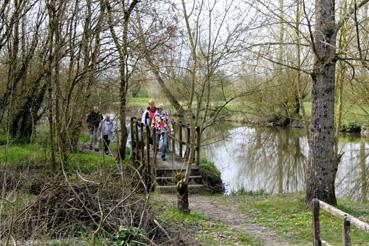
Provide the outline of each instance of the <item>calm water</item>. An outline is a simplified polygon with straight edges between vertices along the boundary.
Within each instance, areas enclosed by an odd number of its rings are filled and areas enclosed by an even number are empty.
[[[303,191],[305,186],[305,181],[306,163],[308,156],[308,150],[307,139],[303,130],[293,129],[279,129],[244,127],[237,127],[226,129],[213,129],[214,134],[208,133],[208,142],[204,149],[205,157],[213,162],[221,172],[223,181],[226,187],[226,193],[242,189],[246,191],[258,191],[262,190],[269,193],[275,193]],[[369,160],[368,156],[369,152],[369,144],[365,142],[358,137],[354,138],[342,137],[339,146],[340,151],[344,152],[338,171],[336,179],[336,195],[343,197],[347,197],[357,200],[363,200],[368,199]]]

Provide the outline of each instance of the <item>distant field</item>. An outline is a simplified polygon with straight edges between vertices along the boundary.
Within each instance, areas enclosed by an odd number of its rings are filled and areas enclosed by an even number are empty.
[[[147,98],[128,98],[127,103],[128,107],[142,107],[142,108],[147,106],[148,105],[148,101],[151,99]]]
[[[128,97],[127,102],[128,107],[137,107],[144,108],[148,106],[148,101],[149,103],[150,98],[129,98]],[[158,103],[163,103],[164,105],[164,106],[168,107],[170,106],[167,100],[162,98],[153,98],[155,102],[156,105],[160,104]]]
[[[342,125],[343,124],[355,123],[362,126],[367,127],[369,126],[369,106],[363,106],[352,104],[347,103],[343,105]],[[258,116],[258,112],[257,106],[253,103],[249,103],[245,101],[242,102],[236,101],[230,103],[226,106],[226,110],[227,110],[231,113],[237,114],[238,118],[242,118],[249,119],[253,117]],[[130,108],[143,108],[147,107],[150,98],[128,98],[127,106]],[[309,119],[311,118],[311,102],[304,102],[304,109],[306,117]],[[156,101],[156,105],[159,102],[163,102],[166,107],[170,106],[167,100],[161,98],[159,99],[154,98]],[[223,104],[223,102],[214,102],[212,106],[218,105],[218,106]],[[265,112],[263,112],[264,116],[270,116]],[[269,115],[272,116],[272,114]]]

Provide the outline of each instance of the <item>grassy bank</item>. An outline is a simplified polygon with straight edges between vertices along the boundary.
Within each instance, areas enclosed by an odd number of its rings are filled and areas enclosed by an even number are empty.
[[[233,204],[237,201],[241,213],[247,213],[252,215],[254,223],[273,228],[281,236],[289,239],[292,243],[305,245],[312,241],[312,212],[305,206],[303,194],[262,195],[244,195],[232,196],[225,198],[225,202],[229,204]],[[342,221],[321,210],[321,238],[333,245],[342,245],[341,237],[342,225]],[[362,204],[343,199],[338,199],[338,208],[346,212],[367,222],[369,221],[369,204]],[[352,226],[351,233],[352,245],[369,245],[369,234],[357,229]]]
[[[50,165],[51,159],[50,154],[50,150],[41,146],[37,144],[23,145],[18,144],[16,145],[11,145],[6,148],[5,146],[0,146],[0,163],[5,163],[10,166],[18,168],[28,167],[29,166],[46,167]],[[68,156],[68,163],[67,170],[78,170],[84,173],[90,173],[96,171],[100,165],[112,167],[115,163],[115,158],[110,156],[103,156],[102,153],[92,152],[81,152],[77,153],[70,153]]]

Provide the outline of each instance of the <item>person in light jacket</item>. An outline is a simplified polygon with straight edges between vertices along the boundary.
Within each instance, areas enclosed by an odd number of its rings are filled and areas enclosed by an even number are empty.
[[[103,120],[101,122],[99,128],[101,132],[103,141],[104,148],[104,152],[107,156],[108,155],[110,154],[109,147],[110,142],[113,140],[115,132],[115,126],[114,122],[109,114],[107,114]]]

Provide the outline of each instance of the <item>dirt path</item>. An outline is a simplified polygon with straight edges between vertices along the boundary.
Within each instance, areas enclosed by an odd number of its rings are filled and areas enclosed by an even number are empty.
[[[278,236],[277,236],[275,232],[269,228],[262,227],[262,226],[251,223],[252,219],[251,216],[240,212],[239,208],[239,204],[235,203],[231,205],[224,202],[224,198],[220,197],[207,196],[197,195],[192,195],[189,197],[190,203],[190,207],[191,211],[196,211],[206,215],[211,219],[219,221],[230,228],[241,232],[243,231],[259,241],[263,242],[264,246],[286,246],[293,245],[286,240]],[[173,195],[163,195],[168,199],[174,201],[176,197]]]

